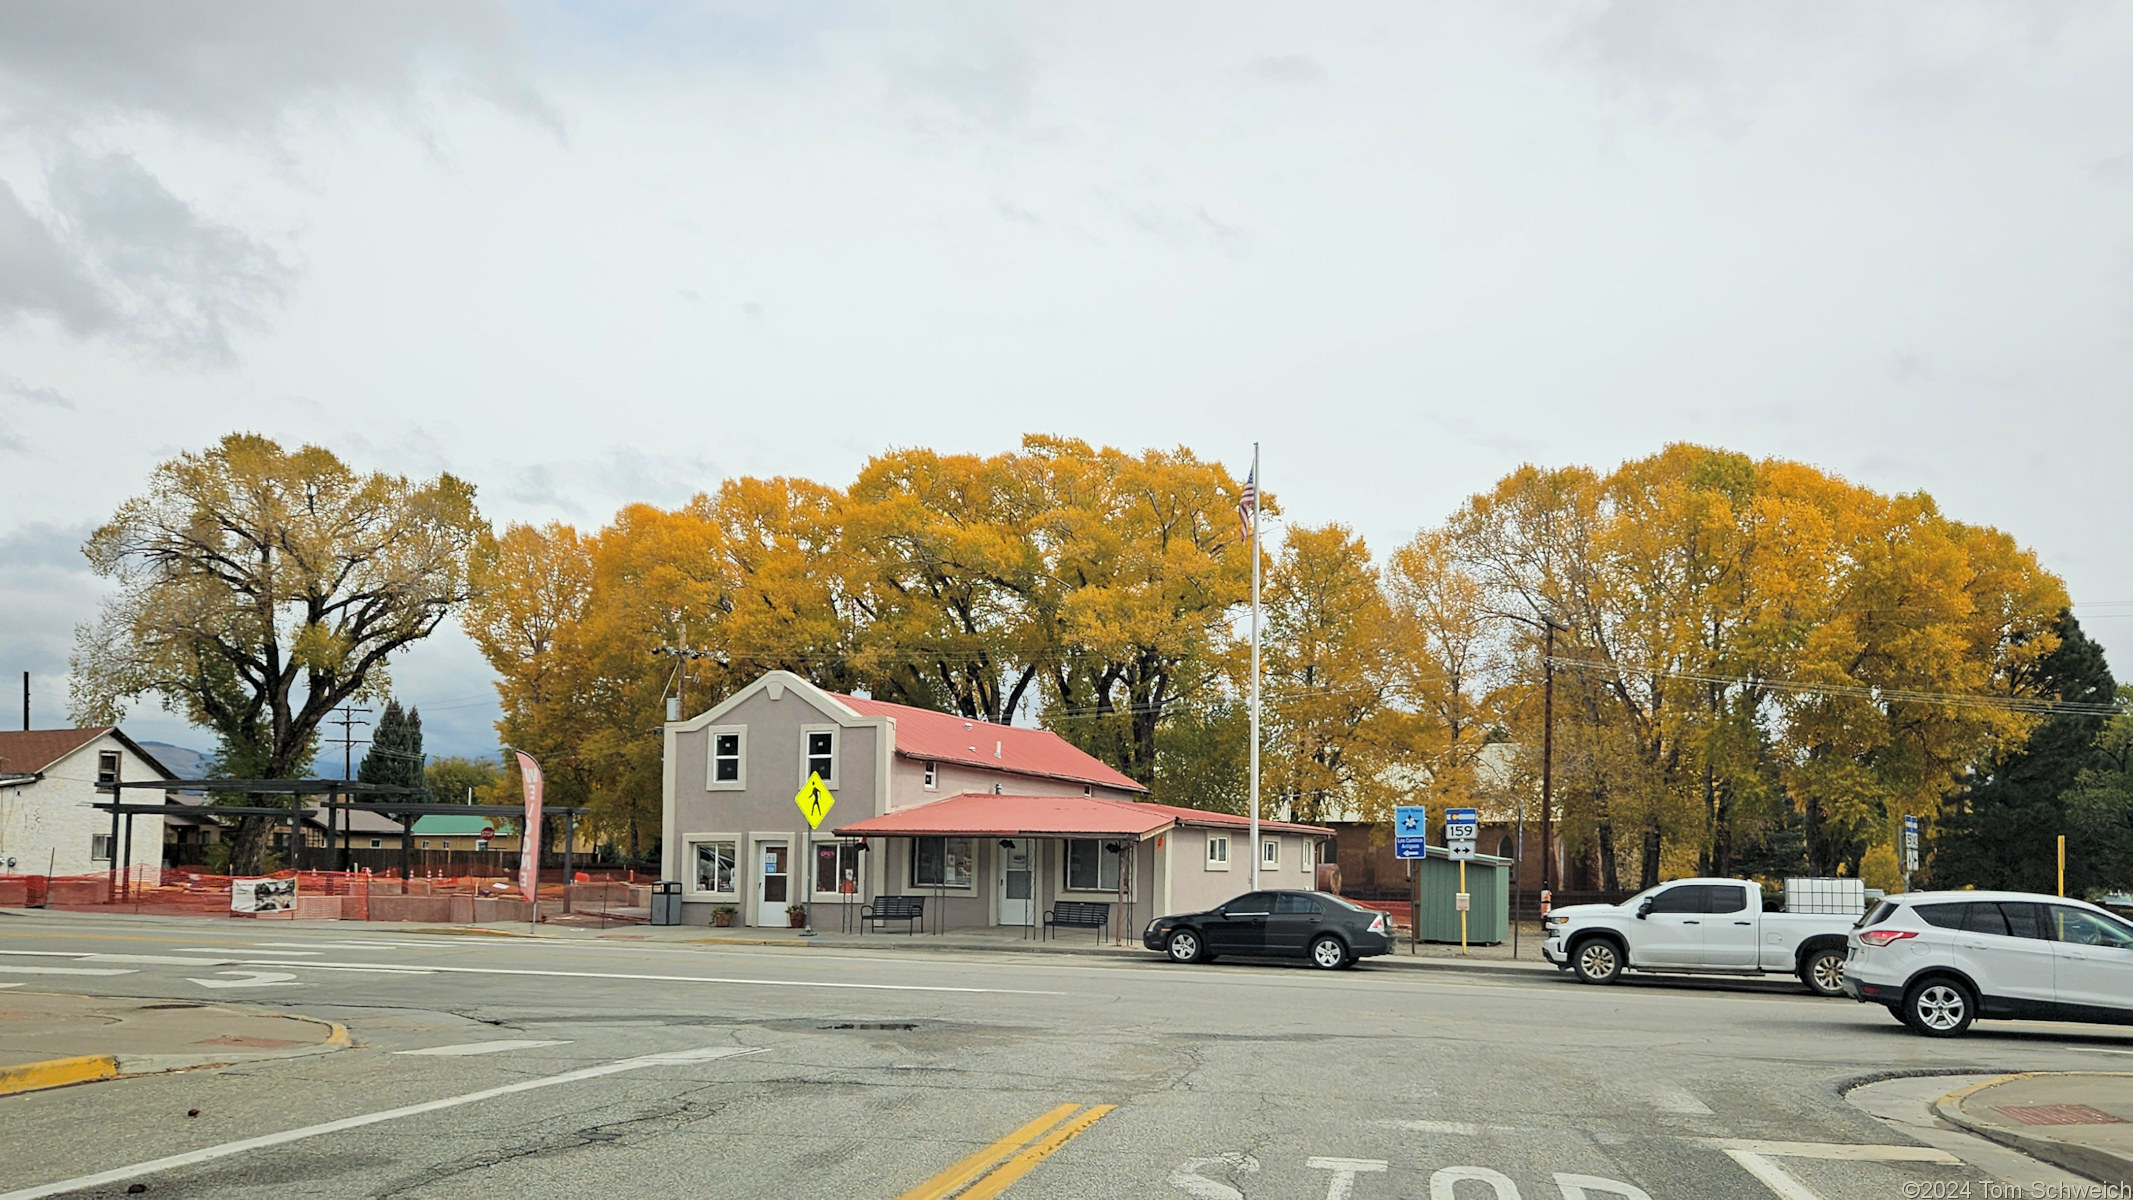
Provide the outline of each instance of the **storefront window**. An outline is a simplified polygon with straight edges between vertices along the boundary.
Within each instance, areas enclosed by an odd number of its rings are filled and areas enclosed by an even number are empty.
[[[816,867],[814,890],[819,893],[857,893],[860,859],[860,846],[856,843],[819,844],[815,847]]]
[[[1117,892],[1120,887],[1120,871],[1124,855],[1105,849],[1104,841],[1096,839],[1070,839],[1067,843],[1067,887],[1071,890]]]
[[[729,840],[694,842],[695,891],[730,894],[736,891],[735,872],[737,856],[737,842]]]
[[[970,887],[974,876],[974,842],[968,837],[922,837],[913,840],[912,857],[912,878],[915,886]]]

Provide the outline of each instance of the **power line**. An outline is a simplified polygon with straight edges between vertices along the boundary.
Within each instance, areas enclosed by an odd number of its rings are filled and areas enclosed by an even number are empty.
[[[1665,670],[1554,656],[1547,661],[1557,668],[1596,674],[1631,674],[1651,678],[1670,678],[1695,682],[1750,686],[1795,694],[1866,699],[1878,702],[1904,702],[1963,707],[2000,709],[2043,715],[2115,716],[2127,710],[2118,703],[2101,704],[2041,698],[1942,692],[1853,684],[1833,684],[1794,680],[1736,676],[1686,670]]]

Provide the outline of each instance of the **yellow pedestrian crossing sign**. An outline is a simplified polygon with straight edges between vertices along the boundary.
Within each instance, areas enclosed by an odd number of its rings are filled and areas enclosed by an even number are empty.
[[[834,804],[834,797],[820,779],[819,773],[811,773],[807,782],[794,798],[796,803],[812,829],[818,828]]]

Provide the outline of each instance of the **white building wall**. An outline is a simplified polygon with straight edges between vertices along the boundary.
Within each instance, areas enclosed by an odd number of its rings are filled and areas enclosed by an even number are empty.
[[[24,875],[76,875],[115,869],[117,863],[91,859],[93,835],[110,833],[111,814],[90,807],[109,798],[94,790],[100,751],[120,752],[123,780],[161,779],[162,773],[107,733],[91,741],[51,765],[36,782],[0,789],[0,872]],[[161,816],[133,817],[132,861],[155,869],[163,860],[164,826]],[[130,803],[163,803],[167,793],[128,788],[125,798]],[[119,855],[123,855],[124,828],[122,819]]]

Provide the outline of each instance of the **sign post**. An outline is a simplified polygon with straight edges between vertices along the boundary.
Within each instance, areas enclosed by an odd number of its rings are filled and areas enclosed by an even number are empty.
[[[1410,861],[1409,869],[1412,880],[1412,903],[1410,921],[1410,954],[1418,953],[1421,901],[1421,869],[1411,863],[1426,858],[1426,808],[1422,806],[1395,806],[1395,858]]]
[[[1468,954],[1468,914],[1470,907],[1470,894],[1467,889],[1466,864],[1474,855],[1478,832],[1478,812],[1472,808],[1447,809],[1445,832],[1447,856],[1459,862],[1460,881],[1456,904],[1460,917],[1462,955]]]
[[[1904,891],[1909,892],[1911,875],[1918,869],[1919,863],[1920,835],[1920,818],[1914,815],[1906,815],[1903,820],[1902,857],[1903,879]]]
[[[823,783],[818,773],[811,772],[806,783],[795,796],[795,802],[807,824],[808,830],[802,833],[792,869],[792,878],[797,882],[789,885],[788,904],[801,904],[808,909],[808,928],[811,933],[811,904],[798,898],[802,896],[812,898],[813,874],[818,868],[813,860],[812,831],[817,830],[835,803],[834,796]],[[806,890],[797,892],[790,890],[794,886]]]

